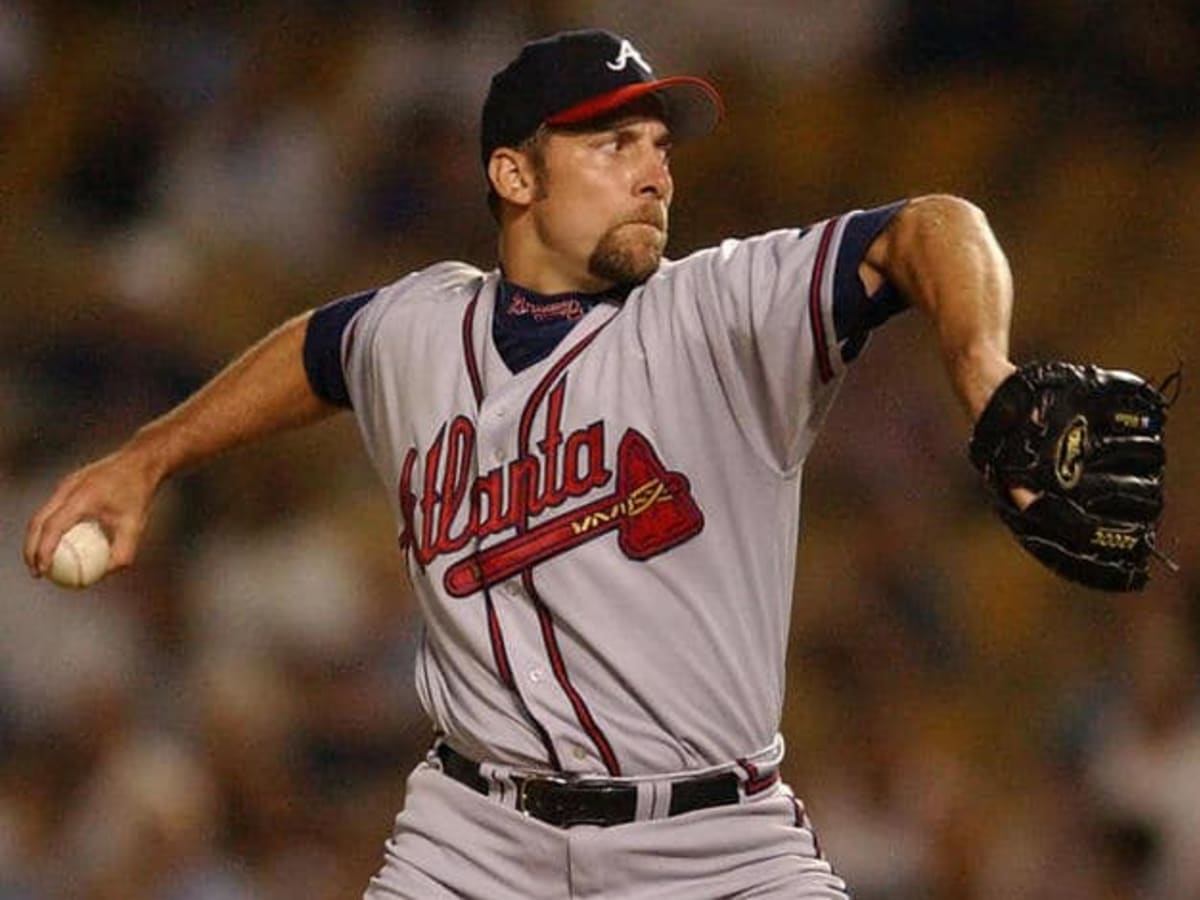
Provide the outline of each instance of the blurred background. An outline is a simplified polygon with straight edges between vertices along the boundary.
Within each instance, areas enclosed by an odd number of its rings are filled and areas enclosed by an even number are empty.
[[[1200,353],[1193,293],[1200,278],[1200,10],[1194,2],[1101,0],[752,0],[517,2],[0,0],[0,899],[221,900],[359,897],[403,799],[403,777],[430,741],[409,683],[416,628],[386,505],[348,417],[221,459],[165,488],[137,567],[81,594],[30,581],[18,557],[26,520],[59,478],[190,393],[235,353],[289,315],[445,257],[495,262],[477,150],[477,113],[490,76],[525,40],[566,26],[602,25],[629,33],[658,71],[707,74],[725,93],[729,118],[716,138],[678,150],[671,255],[739,236],[936,190],[964,194],[986,210],[1016,273],[1015,358],[1067,357],[1134,369],[1157,381],[1184,363],[1184,393],[1171,413],[1169,495],[1161,543],[1183,566],[1178,577],[1160,567],[1142,596],[1104,597],[1057,581],[1024,556],[993,517],[964,453],[967,430],[918,315],[888,325],[851,373],[809,465],[792,639],[785,775],[807,802],[827,852],[862,900],[1193,899],[1200,897],[1200,578],[1200,477],[1194,372]]]

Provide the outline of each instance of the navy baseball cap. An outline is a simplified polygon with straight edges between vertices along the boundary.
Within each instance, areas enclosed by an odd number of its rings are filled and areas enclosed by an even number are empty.
[[[540,124],[565,125],[582,123],[613,111],[641,97],[651,94],[660,100],[667,125],[677,140],[710,133],[723,116],[723,103],[717,90],[705,79],[689,76],[655,77],[648,63],[630,41],[606,30],[592,29],[563,32],[526,44],[514,61],[494,76],[481,115],[481,156],[485,169],[495,148],[516,146],[535,133]]]

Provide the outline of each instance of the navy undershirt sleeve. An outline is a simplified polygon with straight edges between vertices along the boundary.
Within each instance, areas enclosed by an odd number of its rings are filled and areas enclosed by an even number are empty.
[[[844,362],[850,362],[858,355],[872,330],[907,307],[905,300],[891,284],[886,282],[871,296],[867,295],[859,274],[859,267],[869,246],[908,201],[904,200],[855,214],[846,225],[840,246],[835,272],[833,319],[837,338]]]
[[[354,315],[377,294],[378,290],[371,290],[332,301],[317,309],[310,318],[307,326],[303,350],[304,367],[310,384],[316,394],[327,402],[345,408],[352,407],[345,379],[341,356],[342,336]]]

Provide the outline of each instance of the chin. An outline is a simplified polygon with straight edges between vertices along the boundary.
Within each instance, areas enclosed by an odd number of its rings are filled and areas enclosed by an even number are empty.
[[[589,272],[596,277],[618,284],[639,283],[649,278],[661,265],[666,235],[653,229],[653,237],[623,235],[619,237],[611,232],[598,244],[589,261]]]

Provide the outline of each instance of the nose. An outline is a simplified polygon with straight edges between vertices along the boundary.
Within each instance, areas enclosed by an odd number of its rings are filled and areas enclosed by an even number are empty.
[[[656,199],[669,203],[673,192],[673,182],[665,152],[658,147],[651,147],[645,154],[640,167],[636,190],[639,197]]]

